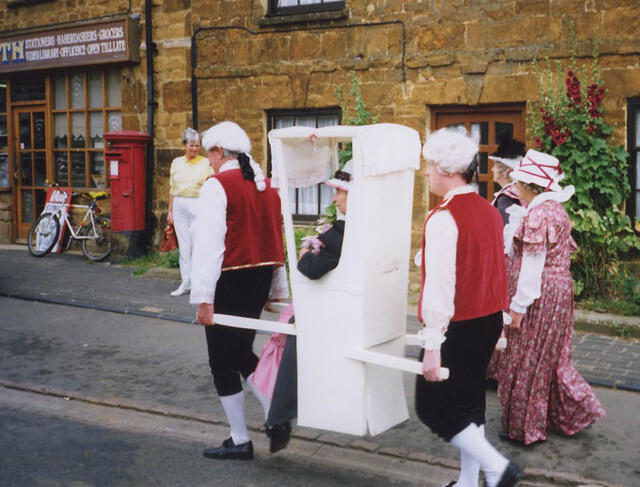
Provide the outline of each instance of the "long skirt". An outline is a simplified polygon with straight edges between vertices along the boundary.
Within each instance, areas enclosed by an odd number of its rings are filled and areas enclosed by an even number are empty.
[[[297,342],[296,337],[292,335],[288,335],[286,341],[274,388],[273,395],[266,423],[269,426],[291,421],[297,417]]]
[[[479,426],[485,423],[486,402],[485,397],[485,381],[487,365],[502,328],[502,311],[484,317],[463,321],[451,322],[446,333],[446,339],[441,348],[441,356],[442,366],[449,368],[450,378],[442,382],[429,382],[421,375],[417,375],[415,405],[417,414],[421,421],[447,442],[473,422]],[[419,356],[422,361],[424,352]]]
[[[506,258],[506,266],[508,289],[508,295],[510,298],[514,296],[516,291],[519,272],[521,263],[521,259],[513,256]],[[495,350],[487,367],[487,379],[498,381],[498,372],[502,365],[502,361],[504,357],[504,351]],[[505,327],[505,335],[507,342],[509,338],[508,333],[508,327]]]
[[[502,426],[511,439],[529,444],[546,439],[547,429],[566,435],[572,435],[605,416],[605,412],[589,385],[574,368],[571,362],[571,352],[574,318],[573,290],[570,272],[545,268],[542,278],[541,297],[529,307],[521,325],[520,331],[509,330],[507,348],[504,352],[498,377],[498,392],[502,408]]]

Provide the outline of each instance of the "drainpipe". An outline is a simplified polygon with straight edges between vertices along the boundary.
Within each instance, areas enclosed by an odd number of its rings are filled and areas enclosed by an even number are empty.
[[[147,144],[146,197],[146,224],[147,242],[144,243],[147,250],[151,248],[152,222],[152,207],[153,173],[155,157],[154,138],[154,115],[156,103],[154,100],[154,66],[153,57],[157,49],[156,45],[152,39],[152,0],[145,0],[145,33],[146,55],[147,87],[147,119],[148,125],[147,132],[150,137],[149,143]]]

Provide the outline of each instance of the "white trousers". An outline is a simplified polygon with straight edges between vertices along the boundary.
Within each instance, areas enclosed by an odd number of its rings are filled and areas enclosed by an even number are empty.
[[[191,226],[195,222],[197,215],[197,206],[198,198],[179,197],[175,196],[173,200],[173,216],[175,229],[179,247],[179,265],[182,282],[188,289],[190,286],[191,262],[193,238],[192,239]]]

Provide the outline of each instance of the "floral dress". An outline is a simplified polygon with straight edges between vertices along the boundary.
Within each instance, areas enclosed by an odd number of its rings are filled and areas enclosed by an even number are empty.
[[[548,200],[531,209],[522,221],[514,237],[513,244],[516,262],[520,262],[523,254],[543,252],[546,248],[546,258],[541,280],[541,295],[528,308],[519,331],[509,330],[507,345],[498,375],[498,392],[502,408],[502,425],[510,438],[527,444],[546,439],[547,430],[567,435],[572,435],[605,416],[605,412],[589,385],[574,368],[571,361],[571,352],[574,317],[573,284],[569,268],[571,254],[577,247],[570,234],[571,226],[567,213],[558,201]]]

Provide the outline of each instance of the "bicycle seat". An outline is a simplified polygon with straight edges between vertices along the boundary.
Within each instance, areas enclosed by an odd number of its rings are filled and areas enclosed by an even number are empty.
[[[104,191],[89,191],[88,193],[93,199],[98,200],[104,199],[108,197],[108,193]]]

